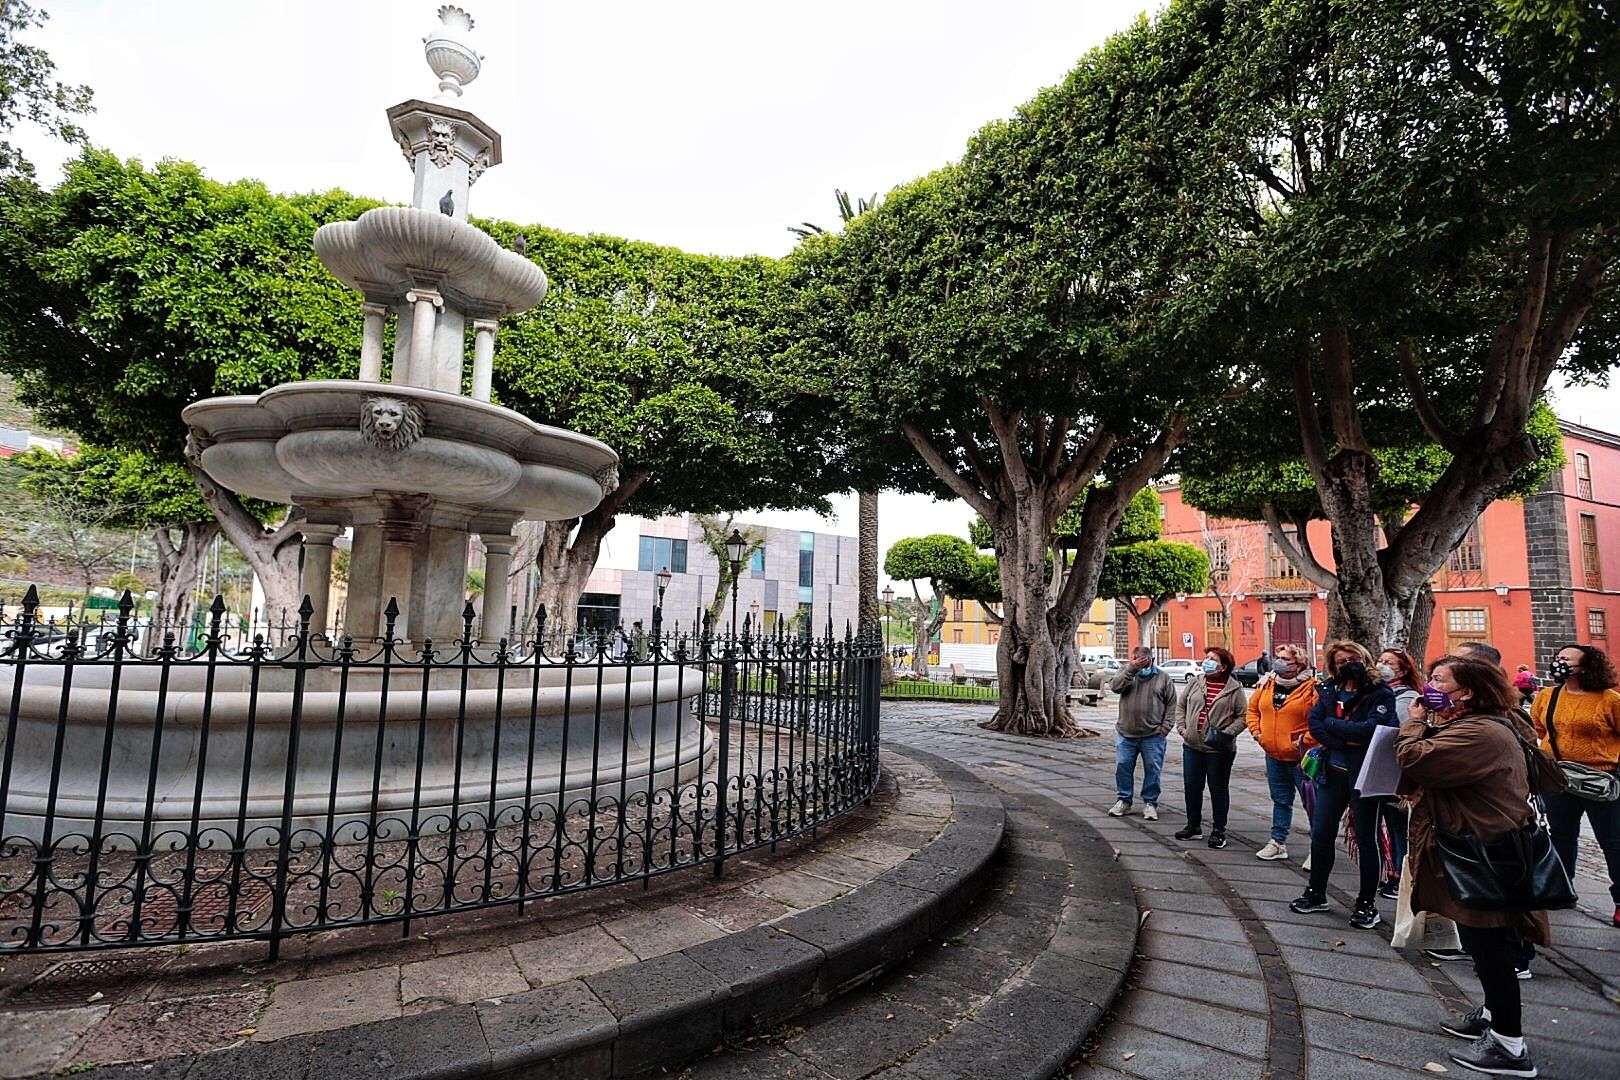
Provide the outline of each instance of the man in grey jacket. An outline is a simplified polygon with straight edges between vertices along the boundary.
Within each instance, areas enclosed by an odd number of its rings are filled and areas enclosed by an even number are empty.
[[[1109,811],[1110,816],[1125,816],[1133,803],[1136,762],[1140,757],[1143,768],[1143,818],[1156,821],[1162,767],[1176,699],[1175,689],[1170,679],[1154,662],[1152,651],[1144,646],[1132,651],[1129,664],[1111,681],[1110,690],[1118,696],[1118,717],[1116,725],[1116,802]]]

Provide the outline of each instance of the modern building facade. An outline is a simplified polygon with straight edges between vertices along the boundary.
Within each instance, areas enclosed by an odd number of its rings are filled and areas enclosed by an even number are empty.
[[[665,628],[688,627],[714,599],[721,580],[720,559],[703,544],[701,528],[692,515],[672,515],[655,519],[621,518],[613,531],[614,547],[591,574],[580,604],[580,626],[632,626],[637,619],[650,631],[657,594],[657,573],[667,566],[672,576],[662,601]],[[752,555],[740,576],[737,593],[738,620],[752,617],[751,625],[770,633],[802,613],[818,635],[825,632],[829,617],[838,635],[856,622],[858,603],[857,537],[737,523],[738,528],[756,530],[766,536],[763,548]],[[718,624],[723,627],[731,622],[732,603],[727,593]]]
[[[1567,462],[1535,495],[1523,501],[1501,500],[1489,504],[1432,581],[1436,605],[1425,660],[1433,660],[1465,641],[1489,641],[1502,650],[1509,671],[1524,663],[1541,672],[1557,649],[1579,640],[1612,652],[1612,629],[1620,615],[1620,435],[1562,421]],[[1211,520],[1182,502],[1179,488],[1171,484],[1160,490],[1164,513],[1163,539],[1203,545],[1223,578],[1224,605],[1212,591],[1171,600],[1160,614],[1156,644],[1164,656],[1196,657],[1211,645],[1226,645],[1243,663],[1278,643],[1293,642],[1320,652],[1327,628],[1326,594],[1297,573],[1260,523]],[[1311,522],[1306,535],[1318,560],[1332,569],[1332,550],[1327,522]]]

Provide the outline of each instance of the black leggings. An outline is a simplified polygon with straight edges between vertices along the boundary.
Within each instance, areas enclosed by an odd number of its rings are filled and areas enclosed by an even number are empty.
[[[1191,826],[1201,825],[1205,784],[1209,789],[1214,830],[1223,831],[1227,824],[1230,802],[1230,780],[1236,754],[1200,751],[1184,745],[1183,756],[1184,794],[1187,823]]]
[[[1312,819],[1310,891],[1317,896],[1323,896],[1335,863],[1336,847],[1341,820],[1347,807],[1352,805],[1358,851],[1359,888],[1358,900],[1372,901],[1380,880],[1381,860],[1377,839],[1379,805],[1376,801],[1354,798],[1352,789],[1353,775],[1347,772],[1327,767],[1313,783],[1316,790],[1315,812]]]
[[[1497,1034],[1512,1038],[1522,1036],[1522,1024],[1520,990],[1514,964],[1515,937],[1512,931],[1504,927],[1476,928],[1457,923],[1461,945],[1473,960],[1476,973],[1481,982],[1486,1006],[1490,1013],[1490,1026]]]

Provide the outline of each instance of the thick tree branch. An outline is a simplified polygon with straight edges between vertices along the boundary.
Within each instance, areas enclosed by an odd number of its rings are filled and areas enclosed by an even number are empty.
[[[1099,426],[1092,434],[1057,478],[1050,491],[1050,498],[1053,505],[1050,516],[1054,520],[1066,510],[1094,478],[1109,453],[1115,448],[1117,438],[1112,434]]]
[[[1323,330],[1324,389],[1335,440],[1341,450],[1366,453],[1370,451],[1357,407],[1348,328],[1344,323],[1334,323]]]
[[[1535,360],[1529,385],[1525,388],[1532,400],[1538,398],[1577,331],[1604,288],[1607,273],[1614,263],[1614,251],[1605,242],[1584,259],[1563,299],[1537,339],[1534,349]]]
[[[900,428],[906,439],[947,487],[988,521],[994,517],[994,504],[982,491],[974,487],[953,468],[925,434],[911,421],[903,421]]]
[[[1317,411],[1308,345],[1301,340],[1297,349],[1293,364],[1294,372],[1293,387],[1297,417],[1300,427],[1303,454],[1318,487],[1326,486],[1327,447]]]
[[[1300,529],[1297,534],[1299,542],[1294,542],[1284,529],[1274,506],[1270,501],[1262,502],[1262,516],[1272,540],[1289,561],[1308,580],[1319,587],[1331,590],[1337,586],[1337,577],[1320,564],[1312,553],[1304,530]]]
[[[1430,437],[1451,453],[1459,453],[1460,441],[1455,433],[1450,430],[1438,414],[1423,382],[1415,363],[1413,344],[1409,340],[1398,346],[1397,353],[1402,377],[1411,396],[1420,420]]]
[[[1525,268],[1518,315],[1506,334],[1497,337],[1488,361],[1474,415],[1475,427],[1484,427],[1496,420],[1504,405],[1512,405],[1504,391],[1509,386],[1527,386],[1530,381],[1527,374],[1538,331],[1551,288],[1553,238],[1551,229],[1544,222],[1535,222],[1530,227],[1528,262]],[[1510,425],[1517,420],[1511,412],[1505,418]],[[1529,403],[1524,403],[1522,412],[1528,415]]]
[[[981,403],[998,444],[1003,469],[1011,484],[1015,495],[1021,495],[1027,492],[1032,483],[1018,435],[1018,427],[1023,415],[1019,411],[1003,412],[998,405],[987,397],[981,397]]]

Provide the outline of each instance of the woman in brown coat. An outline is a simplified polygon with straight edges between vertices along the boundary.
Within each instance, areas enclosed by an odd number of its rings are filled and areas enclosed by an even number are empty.
[[[1421,701],[1413,704],[1409,719],[1401,726],[1394,748],[1405,781],[1419,786],[1411,816],[1409,857],[1413,878],[1412,908],[1455,920],[1463,948],[1470,954],[1484,992],[1484,1004],[1460,1020],[1441,1025],[1448,1033],[1474,1041],[1470,1050],[1450,1055],[1459,1065],[1495,1075],[1533,1077],[1537,1074],[1523,1041],[1520,996],[1511,943],[1516,938],[1548,945],[1549,929],[1546,913],[1504,914],[1463,907],[1453,900],[1446,885],[1434,834],[1469,832],[1489,843],[1534,820],[1525,757],[1508,715],[1518,697],[1504,673],[1493,664],[1445,656],[1435,664]]]

